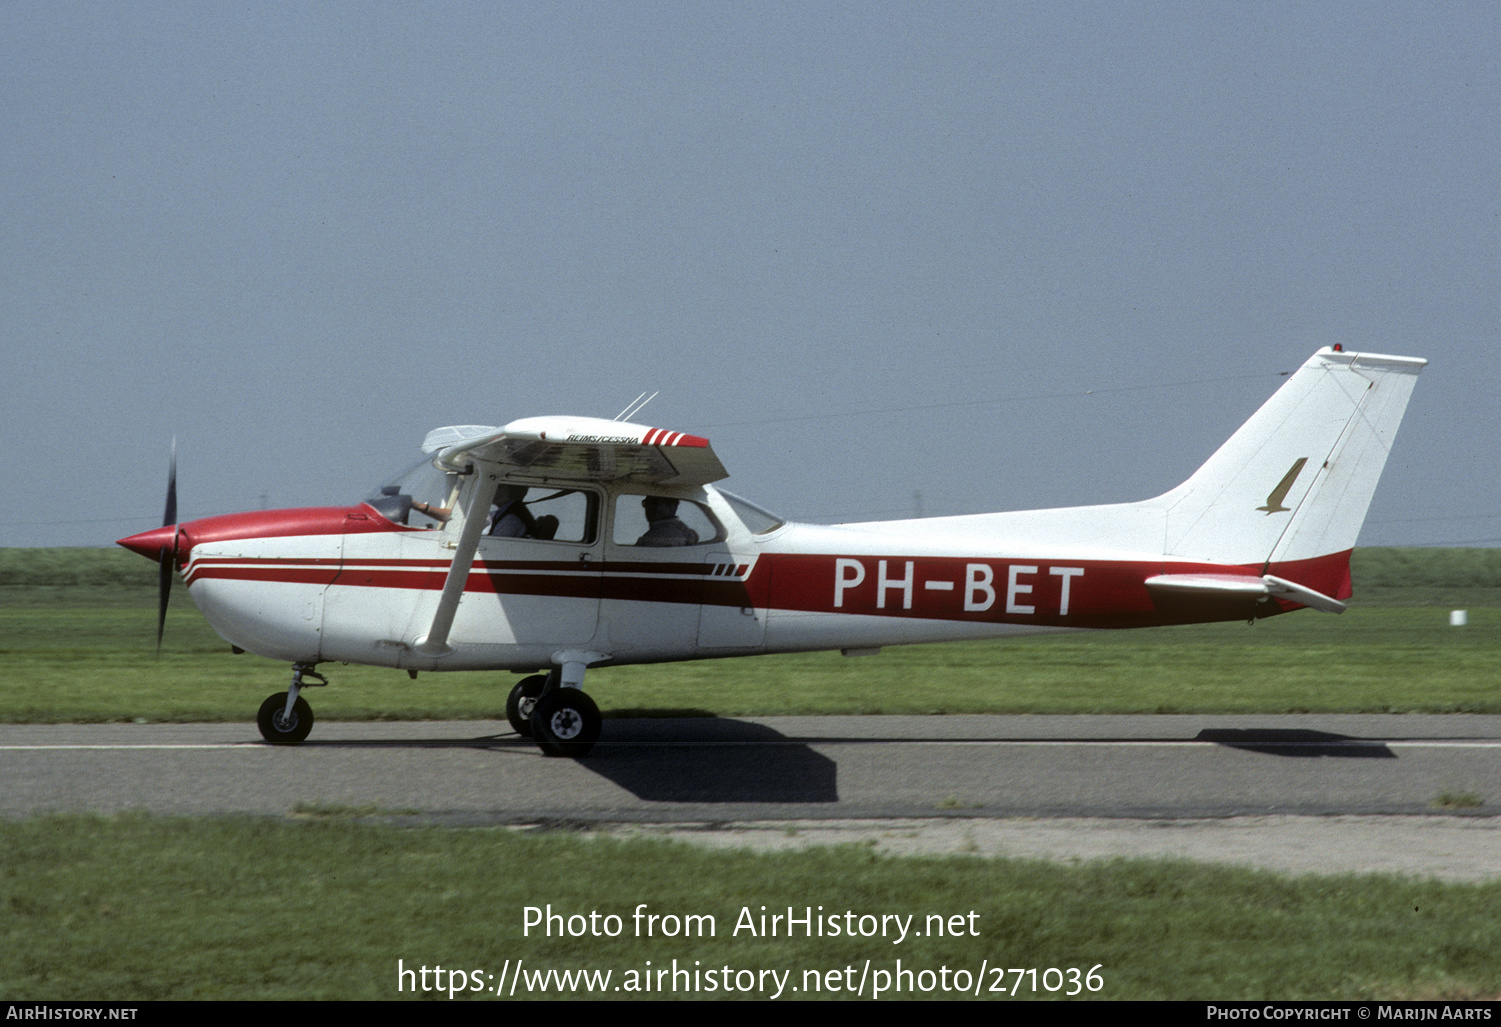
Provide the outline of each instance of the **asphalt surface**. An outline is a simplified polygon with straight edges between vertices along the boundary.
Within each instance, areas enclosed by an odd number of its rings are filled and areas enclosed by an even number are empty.
[[[403,822],[593,828],[613,832],[670,834],[707,844],[774,846],[862,840],[892,852],[972,852],[1079,859],[1121,855],[1156,855],[1225,860],[1300,872],[1390,871],[1477,880],[1501,877],[1501,723],[1498,716],[1018,716],[723,718],[607,721],[593,756],[582,760],[546,758],[501,722],[319,723],[302,747],[272,747],[261,743],[254,725],[0,725],[0,816],[140,810],[169,815],[372,815]]]

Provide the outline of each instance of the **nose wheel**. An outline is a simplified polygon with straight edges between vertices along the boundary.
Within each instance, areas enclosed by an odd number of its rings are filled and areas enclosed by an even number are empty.
[[[299,696],[293,703],[290,715],[286,712],[288,693],[283,692],[268,697],[260,708],[257,719],[258,725],[263,738],[272,745],[296,745],[304,741],[312,729],[314,718],[309,704]]]
[[[257,722],[263,738],[272,745],[298,745],[309,735],[314,723],[314,717],[310,706],[299,694],[302,688],[308,685],[327,685],[327,678],[313,670],[311,665],[298,664],[293,667],[292,684],[287,692],[274,694],[265,700],[258,711]]]

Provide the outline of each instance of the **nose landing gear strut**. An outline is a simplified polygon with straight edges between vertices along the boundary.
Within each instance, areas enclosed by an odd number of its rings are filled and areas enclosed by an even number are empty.
[[[264,739],[272,745],[297,745],[306,739],[315,722],[310,705],[299,695],[304,686],[314,687],[327,685],[327,678],[314,670],[314,664],[294,663],[291,684],[287,692],[274,694],[266,699],[258,711],[257,722]]]

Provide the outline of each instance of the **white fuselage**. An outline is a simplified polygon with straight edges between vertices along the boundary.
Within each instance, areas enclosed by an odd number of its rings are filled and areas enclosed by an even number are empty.
[[[1228,567],[1084,545],[1068,530],[1051,544],[1029,536],[1024,515],[934,519],[897,524],[832,526],[786,524],[760,535],[749,532],[715,489],[678,489],[707,508],[724,530],[716,540],[668,549],[617,545],[609,523],[599,525],[588,542],[482,537],[448,639],[449,653],[429,654],[418,646],[434,618],[454,543],[451,529],[414,530],[388,522],[368,507],[308,512],[305,534],[215,538],[192,522],[183,529],[195,540],[183,570],[192,597],[216,631],[236,646],[272,658],[307,663],[338,661],[422,670],[529,669],[547,666],[559,650],[586,650],[606,656],[600,663],[643,663],[776,652],[851,649],[1095,627],[1118,627],[1267,615],[1285,607],[1246,599],[1183,605],[1149,593],[1143,582],[1166,569],[1259,574],[1259,568]],[[612,510],[613,490],[600,486],[599,512]],[[1006,521],[1017,521],[1009,543]]]

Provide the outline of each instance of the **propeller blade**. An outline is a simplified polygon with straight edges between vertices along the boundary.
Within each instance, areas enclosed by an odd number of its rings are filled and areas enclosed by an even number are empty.
[[[159,660],[174,570],[177,554],[177,532],[174,530],[172,546],[161,550],[159,561],[158,593],[159,591],[156,655]],[[176,442],[173,438],[169,468],[169,476],[163,526],[171,526],[177,524],[176,453]]]
[[[172,444],[169,468],[169,478],[163,526],[174,525],[177,521],[176,459],[176,441],[174,437]]]
[[[164,548],[159,559],[159,591],[158,620],[156,644],[156,654],[159,659],[160,654],[172,582],[173,566],[175,562],[176,548],[175,540],[170,552]]]

